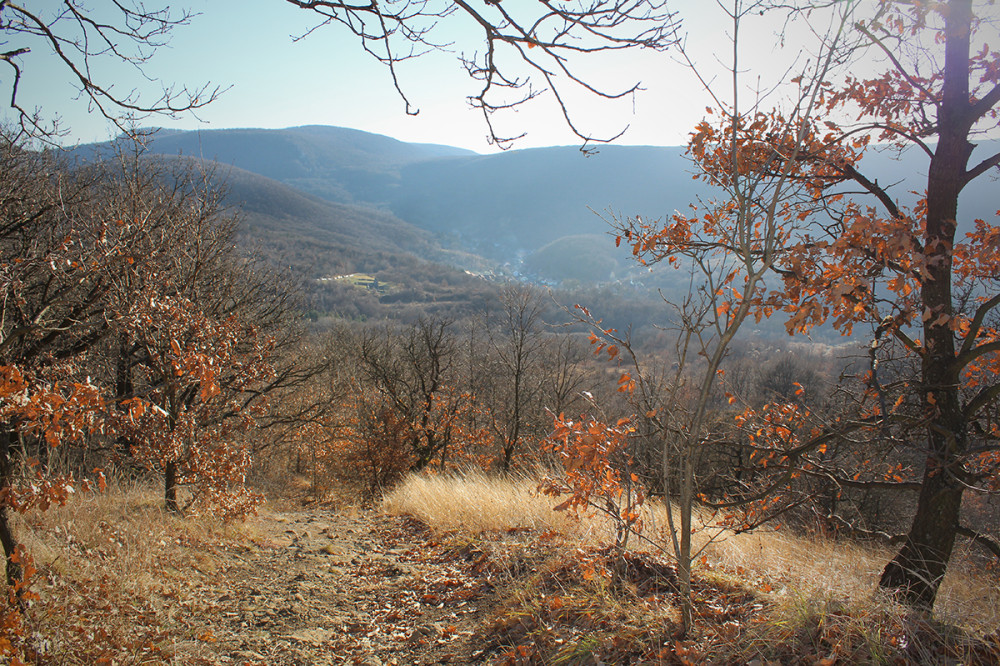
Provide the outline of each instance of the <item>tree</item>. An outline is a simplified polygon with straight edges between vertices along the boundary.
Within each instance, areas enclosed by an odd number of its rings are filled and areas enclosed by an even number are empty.
[[[287,323],[288,299],[250,262],[236,255],[232,217],[220,216],[219,200],[189,168],[175,173],[136,159],[68,167],[54,153],[35,153],[9,141],[3,145],[0,185],[0,285],[4,293],[0,311],[0,529],[11,581],[18,579],[17,544],[9,525],[8,513],[64,501],[76,480],[44,464],[48,449],[59,446],[95,449],[116,441],[116,454],[165,471],[168,504],[176,505],[177,476],[201,489],[200,499],[232,516],[250,508],[244,482],[253,448],[242,432],[260,415],[268,393],[290,377],[283,369],[276,373],[270,358],[276,343],[273,329]]]
[[[182,484],[196,488],[192,501],[200,501],[227,517],[245,515],[256,499],[247,492],[245,483],[252,459],[253,447],[247,435],[256,427],[253,399],[275,374],[270,362],[274,342],[253,325],[234,315],[219,320],[206,315],[200,306],[178,295],[145,293],[122,320],[130,339],[142,350],[142,370],[149,376],[140,383],[140,396],[122,401],[128,408],[122,419],[133,448],[132,456],[147,468],[163,470],[166,509],[180,513],[177,491]]]
[[[464,412],[471,406],[471,396],[459,389],[457,373],[457,342],[450,330],[451,322],[423,319],[401,332],[389,328],[365,332],[359,344],[357,352],[363,378],[374,388],[376,404],[368,405],[366,411],[377,414],[394,413],[392,421],[407,424],[403,436],[413,458],[412,469],[419,471],[427,466],[439,455],[443,468],[451,445],[461,444],[461,425]]]
[[[132,249],[148,257],[117,280],[120,290],[109,308],[116,316],[116,329],[123,340],[131,392],[115,396],[124,409],[124,430],[128,433],[132,456],[144,466],[164,472],[166,507],[178,512],[177,487],[188,484],[195,491],[192,499],[233,516],[249,508],[244,480],[256,449],[254,431],[272,420],[270,399],[322,371],[327,361],[290,356],[289,349],[297,346],[302,329],[295,323],[300,317],[285,280],[249,251],[239,250],[234,243],[239,221],[222,204],[222,191],[213,183],[214,178],[186,160],[136,159],[117,183],[118,198],[110,204],[126,210],[132,218],[158,222],[151,241]],[[304,415],[282,414],[285,422],[310,417],[314,412],[307,406]]]
[[[490,377],[490,398],[488,402],[488,416],[494,439],[500,446],[499,468],[504,473],[510,472],[515,454],[522,448],[526,440],[540,434],[539,424],[543,423],[542,384],[538,369],[543,340],[540,324],[541,304],[538,296],[529,289],[510,285],[502,288],[500,296],[501,308],[486,325],[495,367],[486,370]],[[482,403],[485,396],[476,392],[477,399]]]
[[[847,334],[871,327],[870,363],[857,391],[841,413],[827,418],[802,403],[808,396],[744,410],[738,421],[747,431],[760,474],[755,485],[734,489],[729,504],[753,502],[757,518],[785,509],[776,500],[804,479],[823,478],[841,486],[916,491],[913,520],[900,552],[885,568],[879,583],[915,606],[932,606],[958,533],[969,531],[958,522],[964,493],[997,491],[997,430],[992,416],[1000,391],[996,379],[1000,333],[995,326],[998,227],[981,219],[960,224],[959,197],[969,183],[997,169],[1000,152],[973,158],[975,136],[996,130],[1000,111],[1000,57],[988,45],[991,3],[953,0],[931,5],[881,2],[870,7],[832,6],[847,19],[821,45],[831,67],[820,76],[794,78],[792,83],[809,92],[815,114],[757,111],[745,121],[723,108],[727,121],[720,131],[706,120],[696,132],[690,149],[712,179],[726,186],[742,173],[794,183],[795,199],[762,197],[760,191],[736,192],[728,208],[736,212],[753,207],[778,213],[773,224],[747,226],[741,234],[730,217],[711,212],[702,219],[664,225],[624,224],[622,232],[638,255],[691,246],[723,253],[747,269],[717,285],[718,307],[730,322],[735,314],[763,317],[786,311],[788,333],[803,333],[825,322]],[[875,139],[899,148],[906,160],[927,157],[927,189],[915,205],[906,207],[891,189],[866,171],[863,157]],[[888,67],[882,75],[867,79],[850,71],[874,51]],[[834,467],[826,453],[834,445],[856,453],[837,460],[854,462],[855,468]],[[889,467],[874,465],[861,449],[882,450]],[[856,123],[843,121],[849,111],[858,113]],[[883,383],[890,367],[896,380]],[[847,191],[847,183],[860,187],[861,193]]]
[[[1000,333],[991,323],[1000,300],[997,289],[996,225],[983,220],[965,221],[965,238],[960,233],[959,201],[966,185],[1000,166],[1000,152],[973,157],[975,136],[997,128],[1000,117],[1000,58],[987,41],[997,30],[990,3],[954,0],[938,4],[906,7],[883,3],[880,16],[857,27],[872,46],[890,60],[884,75],[871,79],[849,76],[841,89],[829,88],[826,98],[828,112],[849,104],[859,111],[859,121],[854,127],[833,123],[808,157],[832,170],[835,179],[853,181],[876,199],[883,212],[850,204],[844,207],[829,241],[799,248],[791,254],[785,291],[806,318],[793,318],[792,325],[803,330],[812,314],[824,308],[845,331],[855,322],[869,322],[875,329],[874,347],[882,345],[882,336],[894,338],[909,355],[919,360],[919,373],[906,382],[904,397],[897,407],[883,409],[880,401],[882,390],[873,366],[868,393],[874,421],[900,423],[923,441],[925,453],[913,521],[900,551],[883,572],[879,585],[898,591],[913,605],[932,606],[960,528],[961,501],[968,488],[997,489],[998,457],[993,412],[1000,389],[994,378],[999,367]],[[886,187],[857,167],[866,139],[870,137],[919,150],[928,159],[926,189],[918,204],[909,210],[898,204]],[[904,47],[916,40],[926,48],[916,51]]]
[[[189,22],[192,16],[189,12],[173,13],[170,8],[147,9],[143,3],[132,0],[110,3],[100,12],[78,0],[63,0],[59,3],[15,2],[6,0],[0,5],[0,59],[12,72],[9,91],[9,106],[15,113],[22,131],[29,135],[54,138],[62,131],[56,119],[44,116],[40,110],[33,110],[23,101],[19,87],[23,77],[33,72],[24,69],[23,56],[33,51],[41,51],[61,64],[82,97],[86,98],[99,113],[131,135],[132,128],[125,118],[155,114],[178,114],[205,106],[218,96],[220,88],[207,85],[197,89],[179,88],[160,82],[146,73],[146,66],[156,49],[167,44],[172,30]],[[140,79],[159,83],[160,90],[151,98],[135,89],[121,90],[114,85],[119,81],[104,79],[100,73],[102,65],[124,63],[136,69]]]
[[[129,247],[145,229],[142,225],[128,225],[92,215],[95,196],[94,183],[100,181],[100,173],[86,170],[68,172],[57,156],[29,152],[5,135],[0,136],[0,329],[0,536],[6,556],[8,582],[18,580],[22,566],[15,559],[18,544],[9,526],[9,512],[65,500],[70,478],[49,475],[42,465],[29,472],[29,480],[19,476],[18,460],[34,448],[44,450],[62,444],[83,444],[87,435],[103,429],[104,396],[82,365],[88,353],[113,330],[104,313],[112,286],[106,276],[122,271],[133,259]]]
[[[619,244],[625,242],[641,265],[663,261],[688,273],[689,292],[682,300],[664,299],[672,311],[671,326],[676,332],[672,378],[665,386],[661,373],[641,362],[628,337],[590,322],[597,330],[596,342],[614,358],[624,352],[630,370],[622,376],[621,387],[634,396],[635,406],[650,430],[662,436],[662,487],[665,493],[676,487],[680,525],[670,524],[682,593],[682,625],[687,630],[692,625],[691,583],[693,511],[696,498],[696,460],[704,449],[720,438],[717,401],[730,349],[748,318],[766,315],[760,302],[766,293],[766,278],[777,269],[787,238],[795,233],[803,207],[814,206],[808,189],[803,185],[797,156],[806,149],[809,128],[826,79],[840,51],[840,36],[851,10],[843,9],[829,28],[831,41],[799,79],[799,90],[786,113],[764,111],[760,95],[744,100],[738,37],[748,17],[757,15],[765,4],[738,0],[728,4],[718,3],[730,20],[733,48],[728,90],[716,89],[693,63],[683,45],[680,52],[704,83],[716,106],[709,109],[717,119],[703,121],[694,131],[687,150],[698,170],[697,175],[720,194],[691,207],[691,214],[678,213],[664,222],[630,218],[611,220]],[[782,141],[780,153],[758,143],[764,130]]]

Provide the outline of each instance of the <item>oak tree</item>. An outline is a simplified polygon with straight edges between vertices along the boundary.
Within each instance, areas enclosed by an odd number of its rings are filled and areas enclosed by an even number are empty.
[[[744,173],[786,178],[799,194],[793,199],[767,200],[754,193],[731,200],[733,212],[755,207],[778,212],[773,226],[754,224],[738,235],[729,218],[714,215],[662,225],[630,224],[623,232],[638,255],[698,245],[753,260],[765,273],[739,272],[718,287],[719,309],[729,317],[742,311],[758,318],[785,312],[789,334],[801,334],[825,323],[848,335],[871,331],[868,366],[843,413],[827,416],[808,408],[806,395],[745,410],[738,419],[749,436],[758,469],[766,469],[755,486],[735,491],[733,501],[753,501],[755,519],[778,510],[802,479],[821,477],[844,488],[858,483],[916,493],[911,526],[896,557],[886,566],[879,583],[913,605],[932,606],[958,534],[970,531],[959,522],[964,495],[997,490],[996,405],[1000,387],[995,381],[1000,343],[996,326],[997,227],[992,221],[964,219],[959,207],[963,190],[974,180],[996,172],[1000,159],[994,144],[983,143],[986,154],[977,154],[976,139],[996,131],[1000,114],[1000,59],[989,40],[997,34],[992,3],[953,0],[934,4],[878,2],[870,6],[852,6],[843,30],[822,44],[832,67],[823,77],[797,77],[791,83],[812,91],[815,112],[804,116],[760,109],[749,118],[716,126],[709,118],[697,128],[690,150],[723,185]],[[911,205],[862,159],[879,142],[899,149],[917,174],[926,172],[926,183]],[[882,450],[889,465],[880,467],[862,454],[839,459],[856,461],[855,469],[831,464],[827,452],[833,447]],[[881,74],[864,75],[865,67],[884,66]],[[796,17],[818,20],[817,12]]]
[[[891,473],[888,480],[915,484],[917,491],[912,523],[899,552],[882,572],[880,586],[899,591],[909,603],[932,606],[961,527],[961,506],[965,493],[997,491],[998,456],[994,415],[1000,390],[996,377],[1000,341],[996,326],[997,286],[996,223],[983,219],[964,219],[959,207],[963,191],[973,180],[997,173],[1000,153],[987,141],[977,155],[975,141],[997,129],[1000,118],[1000,54],[993,50],[997,25],[991,2],[955,1],[909,7],[881,2],[876,15],[855,25],[867,44],[885,59],[887,67],[880,76],[846,75],[841,85],[828,84],[823,94],[829,121],[814,130],[813,147],[800,159],[817,172],[810,181],[819,195],[837,182],[850,182],[871,196],[872,204],[857,198],[838,208],[832,225],[816,228],[815,236],[791,247],[784,264],[783,291],[774,301],[795,312],[788,322],[791,331],[803,331],[825,318],[846,332],[862,322],[872,328],[872,364],[866,376],[859,415],[869,434],[888,445],[913,447],[923,455],[913,469]],[[877,139],[922,156],[927,181],[915,205],[907,206],[867,168],[861,157]],[[911,359],[915,372],[885,387],[880,380],[878,362],[883,344]],[[801,443],[802,451],[816,450],[822,435]],[[842,109],[857,114],[854,123],[833,116]]]

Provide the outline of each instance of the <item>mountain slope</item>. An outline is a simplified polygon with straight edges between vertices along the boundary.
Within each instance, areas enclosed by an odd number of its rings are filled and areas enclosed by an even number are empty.
[[[240,129],[191,132],[157,131],[147,148],[153,153],[199,157],[266,176],[329,201],[390,208],[398,217],[449,239],[462,246],[507,262],[520,250],[529,252],[563,236],[605,232],[607,226],[593,211],[610,210],[659,218],[687,205],[691,195],[690,163],[683,157],[683,149],[642,146],[605,146],[589,158],[573,146],[520,150],[484,156],[447,146],[404,143],[388,137],[343,128],[310,126],[278,130]]]
[[[415,162],[447,156],[474,155],[471,151],[446,146],[405,143],[388,137],[346,128],[319,126],[305,126],[283,129],[230,129],[183,132],[158,130],[147,145],[150,152],[169,155],[181,154],[235,167],[274,179],[331,201],[343,203],[361,202],[378,203],[386,200],[386,193],[398,183],[400,167]]]
[[[468,156],[436,160],[403,167],[399,189],[390,206],[398,216],[421,227],[455,238],[463,245],[501,261],[518,254],[531,252],[561,237],[605,233],[609,227],[602,217],[610,212],[656,218],[663,217],[692,202],[692,193],[704,187],[692,187],[691,166],[683,155],[683,149],[642,146],[604,146],[597,155],[585,156],[574,146],[522,150],[486,156]]]
[[[316,277],[331,273],[378,269],[375,258],[383,255],[410,254],[423,259],[440,258],[440,249],[429,233],[397,218],[388,212],[366,207],[334,203],[302,192],[275,180],[240,169],[232,168],[219,173],[227,185],[226,202],[242,211],[244,234],[269,247],[276,254],[283,254],[283,261],[297,264],[304,269],[307,265],[314,266],[308,273],[318,273]],[[288,252],[277,252],[283,246]]]
[[[521,260],[544,247],[541,264],[569,266],[581,260],[579,237],[607,233],[609,215],[626,215],[661,220],[713,194],[702,181],[692,179],[693,168],[682,148],[639,146],[603,146],[596,155],[585,157],[575,146],[543,148],[482,155],[444,146],[407,144],[391,138],[343,128],[310,126],[277,130],[247,129],[157,133],[149,148],[156,153],[200,156],[268,177],[333,203],[354,205],[336,214],[356,221],[342,224],[330,239],[349,244],[355,241],[378,251],[393,249],[411,250],[426,258],[439,257],[426,245],[442,244],[454,251],[472,252],[499,264],[509,263],[517,271]],[[882,183],[895,183],[889,191],[905,203],[912,202],[911,190],[922,190],[921,174],[922,156],[913,150],[896,160],[891,154],[872,151],[862,165],[866,174]],[[996,219],[995,183],[979,178],[963,195],[961,226],[969,229],[973,218]],[[263,201],[274,194],[272,187],[246,187],[241,193],[257,207],[281,208],[292,205],[285,192],[285,203]],[[311,199],[308,212],[302,203],[299,218],[328,218],[333,214]],[[605,280],[610,272],[604,264],[592,281]],[[465,256],[450,263],[468,267],[476,260]],[[392,226],[401,220],[413,226],[397,233]],[[430,236],[415,235],[413,227],[431,232]],[[997,148],[997,142],[987,142],[987,149]],[[363,216],[359,206],[370,210]]]

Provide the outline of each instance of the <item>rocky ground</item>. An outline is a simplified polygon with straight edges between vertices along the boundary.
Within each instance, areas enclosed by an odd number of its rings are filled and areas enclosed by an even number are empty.
[[[336,664],[394,665],[456,663],[473,663],[491,658],[473,637],[494,590],[477,567],[483,557],[473,549],[441,544],[421,525],[410,519],[359,512],[343,513],[324,508],[267,513],[258,520],[259,535],[251,544],[214,549],[197,593],[202,602],[193,641],[176,647],[175,658],[184,663],[272,665],[295,664]]]

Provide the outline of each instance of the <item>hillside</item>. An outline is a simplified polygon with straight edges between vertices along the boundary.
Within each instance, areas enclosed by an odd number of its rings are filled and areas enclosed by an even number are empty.
[[[447,256],[450,264],[468,269],[478,261],[461,253],[480,255],[496,265],[508,263],[517,268],[521,258],[562,237],[605,233],[607,226],[599,214],[616,213],[660,217],[686,205],[692,195],[690,168],[680,149],[642,146],[607,146],[589,157],[573,146],[523,150],[484,156],[445,146],[404,143],[391,138],[343,128],[327,127],[303,127],[278,130],[240,129],[191,132],[157,131],[146,148],[154,154],[193,156],[220,164],[220,173],[243,179],[238,170],[255,173],[330,202],[375,209],[379,218],[390,210],[396,217],[433,235],[434,243],[457,253]],[[274,191],[273,184],[256,192],[251,188],[239,188],[254,201],[246,209],[267,208],[271,213],[287,204],[288,194],[278,194],[274,203],[265,201]],[[578,262],[579,257],[563,254],[558,263]],[[369,236],[363,224],[353,228],[361,236]],[[563,246],[557,245],[547,251],[549,256]],[[427,255],[426,247],[416,249],[417,254]],[[605,274],[591,281],[606,280]]]
[[[871,573],[889,555],[884,548],[777,532],[731,535],[709,544],[696,566],[697,628],[682,640],[677,637],[678,590],[674,564],[650,547],[630,552],[619,575],[614,576],[610,526],[596,515],[577,520],[551,508],[555,500],[539,494],[528,479],[435,476],[409,478],[374,511],[357,507],[347,496],[331,502],[313,502],[304,497],[276,497],[255,516],[231,526],[209,517],[178,518],[165,513],[147,487],[112,487],[103,493],[74,499],[68,506],[30,515],[30,543],[38,569],[35,585],[46,605],[31,604],[24,616],[36,634],[10,637],[12,650],[34,656],[38,664],[324,664],[740,664],[994,664],[999,656],[997,574],[966,553],[950,573],[934,620],[911,612],[871,593]]]
[[[356,221],[341,225],[347,236],[370,248],[374,239],[380,251],[397,247],[462,268],[485,267],[469,252],[518,271],[522,259],[561,238],[606,233],[609,214],[661,219],[712,194],[705,184],[692,178],[693,168],[680,147],[602,146],[597,154],[586,156],[575,146],[514,150],[485,156],[446,146],[404,143],[387,137],[344,128],[311,126],[277,130],[239,129],[192,132],[157,132],[148,148],[157,154],[197,156],[220,164],[224,173],[232,167],[261,175],[333,203],[355,206],[339,213]],[[885,183],[900,201],[911,204],[922,187],[922,154],[872,151],[865,161],[865,172]],[[995,215],[991,192],[995,184],[979,178],[963,196],[963,224]],[[546,263],[579,264],[578,243],[568,241],[545,248]],[[249,208],[280,209],[286,201],[265,202],[274,190],[273,186],[256,191],[241,187],[243,194],[256,200]],[[412,227],[396,240],[385,223],[387,211]],[[593,284],[607,279],[603,257],[600,270],[590,277]],[[373,222],[365,222],[359,208],[368,209]],[[431,246],[459,253],[436,255]],[[417,238],[414,227],[431,234]],[[995,148],[997,142],[986,142],[986,148]]]
[[[677,277],[672,271],[640,272],[624,251],[617,251],[607,233],[609,217],[622,215],[661,219],[711,195],[705,184],[692,178],[692,166],[680,148],[641,146],[605,146],[589,157],[573,146],[518,150],[484,156],[447,146],[408,143],[347,128],[309,126],[277,130],[239,129],[192,132],[166,131],[156,132],[147,149],[155,154],[196,156],[212,164],[230,188],[229,201],[244,211],[245,240],[306,279],[361,272],[408,286],[390,297],[394,307],[405,301],[462,303],[478,297],[462,291],[481,291],[483,286],[460,271],[492,276],[518,276],[564,287],[596,286],[620,279],[640,288],[671,290]],[[872,152],[866,159],[866,172],[878,177],[902,203],[912,204],[920,188],[922,155]],[[974,218],[993,218],[992,183],[979,178],[963,196],[962,225],[969,229]],[[354,310],[350,293],[313,283],[308,292],[322,292],[314,308],[320,312]],[[378,304],[370,303],[360,310],[372,315]],[[429,284],[449,286],[432,294]],[[368,302],[372,294],[352,295]],[[107,144],[82,149],[107,150]]]
[[[441,259],[440,250],[429,233],[401,220],[388,212],[373,208],[331,202],[303,192],[273,179],[238,168],[231,168],[218,174],[227,189],[226,202],[240,210],[244,222],[243,233],[247,239],[268,249],[268,253],[308,275],[317,278],[332,274],[378,269],[389,261],[384,255],[407,255],[428,260]]]
[[[665,217],[677,209],[683,209],[703,187],[692,187],[691,164],[683,157],[683,149],[641,146],[603,146],[597,154],[587,157],[574,147],[532,149],[485,156],[449,158],[403,167],[400,187],[390,206],[397,215],[421,227],[458,240],[464,246],[503,262],[518,254],[531,252],[562,237],[606,233],[608,224],[600,216],[609,212],[655,218]]]
[[[530,278],[545,282],[549,281],[560,284],[585,284],[595,281],[612,281],[632,267],[631,257],[628,253],[616,247],[606,234],[581,234],[558,238],[526,256],[522,265],[522,273]],[[580,257],[585,257],[586,261],[581,261]]]
[[[388,137],[346,128],[319,126],[306,126],[284,129],[230,129],[183,132],[155,132],[147,148],[152,152],[171,155],[182,154],[216,162],[224,166],[232,166],[277,180],[301,190],[340,203],[364,202],[373,205],[387,200],[387,192],[398,184],[399,170],[403,165],[440,157],[473,154],[462,149],[439,145],[405,143]]]

